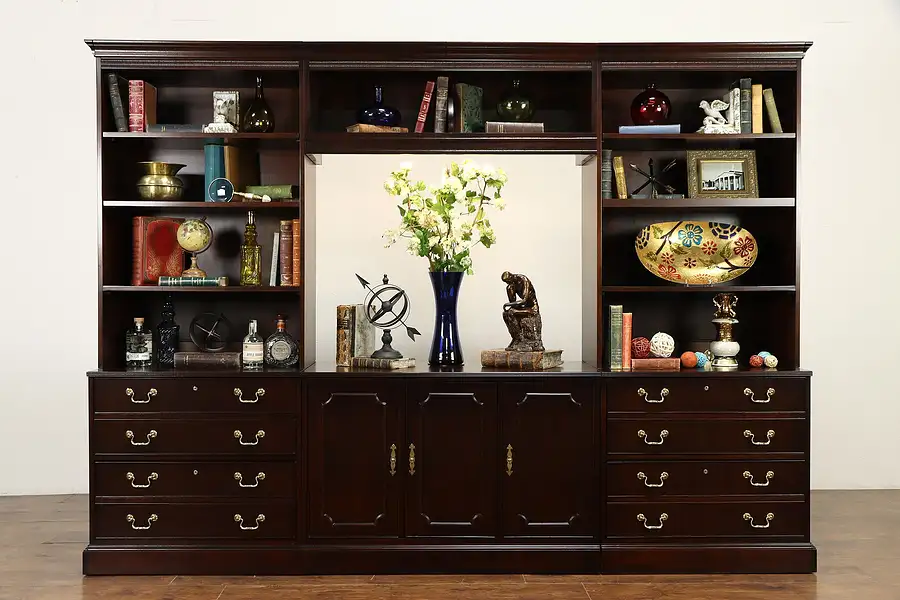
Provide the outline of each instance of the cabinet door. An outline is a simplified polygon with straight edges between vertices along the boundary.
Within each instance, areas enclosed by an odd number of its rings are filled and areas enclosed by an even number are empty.
[[[407,490],[406,531],[408,536],[496,536],[496,506],[495,485],[498,469],[496,447],[496,388],[494,384],[472,384],[461,381],[435,380],[411,383],[408,390],[407,405],[408,440],[406,446]]]
[[[505,461],[501,478],[503,535],[508,536],[591,536],[598,521],[598,445],[595,438],[597,415],[594,387],[592,381],[565,379],[500,383],[501,413],[501,435],[496,452],[502,453]]]
[[[403,472],[402,406],[404,395],[403,383],[353,378],[344,380],[332,379],[310,380],[307,385],[308,435],[309,537],[398,537],[401,533],[400,506]]]

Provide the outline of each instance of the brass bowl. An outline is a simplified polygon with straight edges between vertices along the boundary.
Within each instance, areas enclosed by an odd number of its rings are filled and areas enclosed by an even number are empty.
[[[670,282],[693,285],[708,285],[721,283],[737,278],[753,265],[758,255],[758,244],[750,232],[736,224],[714,222],[671,221],[651,224],[641,230],[635,240],[635,250],[642,265],[654,275]]]
[[[178,200],[182,198],[183,190],[183,181],[175,175],[180,169],[184,168],[185,164],[159,162],[155,161],[146,161],[138,163],[145,173],[138,181],[137,187],[140,198],[144,200]]]
[[[161,175],[174,176],[187,165],[176,163],[170,163],[155,161],[143,161],[137,163],[144,171],[144,175]]]

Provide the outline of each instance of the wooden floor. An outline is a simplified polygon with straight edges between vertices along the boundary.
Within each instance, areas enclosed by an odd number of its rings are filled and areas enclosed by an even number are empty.
[[[106,577],[84,578],[81,574],[81,552],[88,539],[86,496],[0,497],[0,599],[46,600],[93,599],[180,600],[392,599],[403,600],[433,599],[484,600],[532,599],[635,600],[802,600],[807,599],[900,600],[900,490],[886,491],[843,491],[816,492],[813,496],[813,540],[819,550],[819,572],[814,575],[737,576],[533,576],[529,575],[461,576],[242,577]]]

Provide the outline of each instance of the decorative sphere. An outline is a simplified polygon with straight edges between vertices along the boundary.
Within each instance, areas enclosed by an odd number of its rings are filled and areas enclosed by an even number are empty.
[[[776,356],[770,354],[770,355],[766,356],[764,360],[765,366],[771,368],[775,368],[778,364],[778,360]]]
[[[680,358],[682,366],[686,368],[692,368],[697,366],[698,362],[697,355],[693,352],[687,351],[682,354]]]
[[[769,356],[771,355],[771,353],[767,351],[762,351],[757,354],[757,356],[764,359]]]
[[[663,93],[656,89],[654,85],[650,84],[645,90],[636,96],[632,102],[630,110],[632,120],[635,125],[649,125],[666,123],[668,122],[671,109],[671,105],[668,97]]]
[[[646,358],[650,355],[651,347],[650,341],[645,337],[640,337],[632,339],[632,358]]]
[[[650,352],[652,356],[662,358],[667,358],[671,356],[675,348],[674,339],[669,334],[662,332],[658,332],[651,338],[650,345]]]
[[[701,352],[694,352],[697,360],[697,367],[701,368],[706,366],[708,364],[709,360],[706,354]]]
[[[758,355],[752,355],[749,360],[750,366],[755,368],[762,367],[764,363],[764,359]]]
[[[196,253],[202,252],[208,248],[212,240],[212,231],[210,227],[204,220],[196,219],[190,219],[183,222],[177,229],[176,238],[180,246],[186,251]]]

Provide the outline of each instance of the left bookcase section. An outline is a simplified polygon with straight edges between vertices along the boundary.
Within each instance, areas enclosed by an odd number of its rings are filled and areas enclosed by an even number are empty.
[[[210,349],[197,343],[197,329],[219,318],[225,337],[213,345],[217,355],[240,353],[250,320],[257,320],[259,333],[264,339],[275,333],[279,317],[283,318],[285,333],[302,345],[304,324],[302,156],[300,140],[301,104],[301,72],[299,64],[286,61],[202,61],[180,64],[176,56],[150,62],[139,56],[108,61],[99,55],[97,100],[98,112],[100,235],[100,329],[98,366],[105,371],[126,370],[125,337],[135,318],[142,317],[156,347],[160,342],[158,328],[166,313],[174,307],[178,352],[202,352]],[[176,233],[179,223],[198,220],[212,232],[210,243],[195,256],[210,286],[160,285],[159,275],[178,276],[191,267],[191,252],[184,251]],[[248,254],[248,224],[255,228],[260,278],[258,283],[242,285],[242,262]],[[180,368],[160,363],[155,351],[151,372]],[[150,180],[148,174],[172,174],[176,179]],[[170,223],[148,233],[147,223]],[[302,360],[290,369],[302,369]]]

